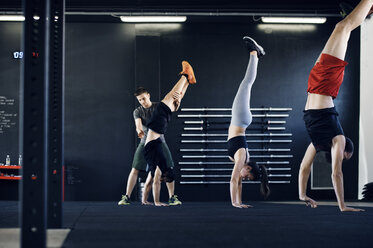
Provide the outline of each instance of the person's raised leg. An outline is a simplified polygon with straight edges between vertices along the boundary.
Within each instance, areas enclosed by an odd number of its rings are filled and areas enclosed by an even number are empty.
[[[250,51],[250,60],[246,72],[245,76],[239,87],[233,102],[232,109],[232,116],[230,125],[229,130],[228,139],[235,136],[239,134],[243,135],[245,131],[247,126],[249,126],[252,120],[252,115],[250,109],[251,89],[256,77],[258,60],[257,51]]]
[[[184,96],[186,91],[189,84],[193,84],[196,83],[196,78],[195,80],[194,72],[191,66],[188,62],[184,61],[182,63],[182,68],[181,77],[168,94],[163,98],[162,102],[168,106],[171,110],[173,112],[177,110],[180,105],[181,100]]]
[[[371,9],[373,4],[373,0],[362,0],[348,16],[344,19],[338,23],[336,25],[324,48],[323,47],[322,53],[328,54],[338,58],[344,60],[350,35],[353,30],[362,24]],[[320,55],[316,62],[320,60],[321,55]]]

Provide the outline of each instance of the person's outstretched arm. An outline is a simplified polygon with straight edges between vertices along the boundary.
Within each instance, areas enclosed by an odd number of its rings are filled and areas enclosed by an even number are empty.
[[[136,133],[137,131],[138,138],[140,138],[140,139],[144,137],[144,131],[142,129],[142,123],[141,118],[137,118],[136,120],[135,118]]]
[[[332,180],[334,189],[337,199],[340,211],[344,212],[347,211],[363,211],[365,210],[347,207],[344,200],[344,193],[343,178],[342,165],[344,153],[345,143],[345,139],[343,135],[339,135],[333,138],[332,155]]]
[[[316,154],[316,150],[313,145],[312,142],[308,147],[302,161],[299,172],[298,180],[299,186],[298,184],[299,195],[299,199],[306,202],[307,206],[311,206],[312,208],[316,208],[318,204],[314,200],[307,196],[306,192],[307,190],[307,185],[310,173],[314,158]]]
[[[253,206],[250,205],[242,204],[242,179],[240,176],[239,180],[237,194],[238,204],[243,208],[248,208]]]
[[[238,167],[235,163],[234,169],[233,167],[230,183],[230,190],[231,200],[232,206],[239,208],[243,208],[241,206],[241,199],[237,199],[239,198],[239,189],[240,173],[238,169]]]
[[[238,202],[241,206],[242,202],[242,178],[239,178],[238,182],[238,186],[237,195],[236,199],[238,199]]]

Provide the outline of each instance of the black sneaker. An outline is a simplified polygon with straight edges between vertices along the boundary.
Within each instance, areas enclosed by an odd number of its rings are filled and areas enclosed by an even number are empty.
[[[244,35],[243,40],[245,42],[246,46],[250,53],[252,51],[257,51],[258,55],[258,58],[265,55],[265,51],[264,50],[261,46],[257,44],[255,40],[250,37]]]

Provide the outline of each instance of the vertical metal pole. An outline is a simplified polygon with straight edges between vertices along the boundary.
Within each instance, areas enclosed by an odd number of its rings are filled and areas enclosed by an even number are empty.
[[[48,10],[49,0],[23,0],[25,19],[24,25],[23,44],[24,56],[22,68],[21,93],[21,113],[20,148],[24,158],[23,163],[21,194],[21,247],[37,247],[41,248],[46,247],[46,205],[47,175],[46,171],[47,167],[47,149],[48,145],[47,138],[48,122],[47,124],[48,106],[48,80],[47,76],[48,54]]]
[[[48,137],[48,201],[47,205],[48,209],[48,228],[62,228],[62,203],[63,197],[62,193],[63,171],[63,149],[64,141],[63,137],[64,95],[64,31],[65,15],[64,17],[65,4],[65,0],[51,0],[50,5],[50,14],[49,63],[49,79],[50,83],[49,94],[49,107],[48,128],[49,128]]]

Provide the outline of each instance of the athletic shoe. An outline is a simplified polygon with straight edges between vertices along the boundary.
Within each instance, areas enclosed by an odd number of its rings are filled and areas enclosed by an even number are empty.
[[[122,195],[122,199],[118,202],[118,205],[130,205],[130,201],[128,196],[126,195]]]
[[[178,205],[182,205],[182,203],[179,199],[178,201],[177,195],[173,195],[169,200],[169,205],[174,206]]]
[[[348,3],[344,2],[341,2],[339,5],[340,9],[340,13],[343,18],[345,18],[347,16],[353,11],[354,7]],[[370,19],[373,13],[373,5],[365,18]]]
[[[182,61],[182,72],[180,72],[180,75],[184,75],[186,76],[189,83],[191,84],[195,84],[196,82],[196,80],[192,66],[186,61]]]
[[[258,58],[265,55],[265,51],[264,51],[263,47],[262,47],[256,43],[256,41],[250,37],[247,36],[243,37],[243,39],[244,43],[245,41],[246,46],[250,53],[252,51],[257,51],[258,55]]]
[[[342,18],[344,18],[352,12],[354,8],[348,3],[344,2],[341,2],[339,5],[340,11],[340,16],[341,14]]]

